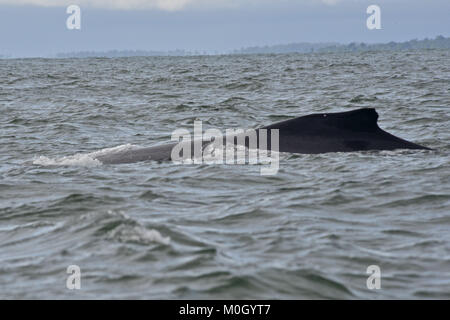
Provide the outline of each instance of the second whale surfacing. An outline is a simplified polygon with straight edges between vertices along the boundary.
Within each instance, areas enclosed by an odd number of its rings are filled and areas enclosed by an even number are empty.
[[[378,114],[374,108],[365,108],[345,112],[312,114],[272,124],[260,129],[267,129],[267,136],[270,136],[271,129],[279,129],[279,152],[306,154],[315,154],[333,152],[351,152],[375,150],[418,149],[427,150],[431,149],[399,138],[381,129],[377,124]],[[130,163],[151,160],[162,161],[171,159],[171,151],[178,143],[168,144],[123,151],[99,156],[95,158],[105,164]],[[266,149],[271,150],[270,138]]]

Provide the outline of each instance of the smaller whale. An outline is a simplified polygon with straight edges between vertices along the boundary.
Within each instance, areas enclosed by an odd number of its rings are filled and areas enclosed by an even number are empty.
[[[431,150],[431,149],[397,137],[381,129],[378,125],[378,114],[374,108],[365,108],[345,112],[312,114],[272,124],[255,130],[257,132],[261,129],[266,129],[269,137],[273,128],[279,130],[279,145],[276,151],[292,153],[309,154],[315,154],[333,152],[354,152],[358,151],[407,149],[422,150]],[[99,155],[95,158],[105,164],[111,164],[130,163],[151,160],[162,161],[171,160],[172,150],[178,143],[167,144],[118,152],[110,154]],[[271,151],[270,139],[265,147]],[[242,139],[244,143],[248,148],[248,140]],[[232,139],[236,145],[240,139]],[[257,146],[260,147],[259,136]],[[204,146],[212,142],[205,142]]]

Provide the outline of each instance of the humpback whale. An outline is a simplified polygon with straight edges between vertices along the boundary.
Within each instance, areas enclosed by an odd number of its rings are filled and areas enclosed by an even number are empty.
[[[335,113],[320,113],[303,116],[269,125],[255,130],[266,129],[268,137],[272,129],[277,129],[279,133],[279,152],[307,154],[315,154],[333,152],[350,152],[374,150],[417,149],[427,150],[431,149],[399,138],[381,129],[378,125],[378,114],[374,108],[364,108],[350,111]],[[95,158],[105,164],[111,164],[128,163],[151,160],[162,161],[171,159],[171,151],[178,143],[172,143],[156,146],[123,151],[99,156]],[[270,138],[265,146],[267,150],[271,150]],[[248,148],[248,141],[244,138],[244,143]],[[203,142],[203,147],[211,142]],[[257,147],[260,147],[259,135]],[[232,139],[237,143],[238,139]]]

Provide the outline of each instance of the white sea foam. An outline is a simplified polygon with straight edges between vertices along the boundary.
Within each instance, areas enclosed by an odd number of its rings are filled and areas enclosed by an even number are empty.
[[[122,211],[108,210],[107,213],[108,215],[118,217],[124,220],[124,222],[109,232],[108,238],[112,239],[116,239],[122,242],[131,242],[143,244],[157,243],[167,245],[169,245],[171,240],[170,237],[165,237],[161,235],[159,231],[152,229],[149,230]]]
[[[114,147],[103,149],[89,153],[78,153],[74,155],[61,157],[57,158],[51,158],[44,156],[40,156],[35,158],[32,162],[34,165],[51,166],[97,166],[102,165],[102,162],[96,159],[97,157],[116,153],[135,149],[140,147],[132,144],[125,144]]]
[[[122,242],[133,242],[143,244],[158,243],[166,245],[170,245],[170,237],[163,237],[158,230],[150,229],[150,230],[140,225],[134,226],[125,225],[121,225],[116,228],[110,232],[109,237],[116,239]]]
[[[36,165],[49,166],[98,166],[102,164],[101,162],[93,158],[87,154],[76,154],[72,156],[63,157],[59,158],[51,158],[44,156],[40,156],[34,159],[32,163]]]

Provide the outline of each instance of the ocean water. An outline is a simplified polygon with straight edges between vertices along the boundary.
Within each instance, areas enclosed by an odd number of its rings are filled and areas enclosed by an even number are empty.
[[[0,60],[0,298],[64,299],[245,299],[395,299],[450,298],[450,52],[437,50],[411,52],[218,56]],[[194,120],[202,120],[205,128],[252,128],[311,113],[344,111],[362,107],[375,107],[379,115],[379,126],[402,138],[430,147],[434,151],[410,151],[337,153],[314,155],[281,154],[279,173],[272,176],[260,176],[261,165],[179,165],[168,162],[146,162],[107,166],[94,159],[96,155],[138,146],[148,146],[168,141],[175,128],[193,130]],[[69,290],[66,286],[69,265],[78,265],[81,271],[81,290]],[[381,272],[381,289],[369,290],[367,267],[377,265]]]

